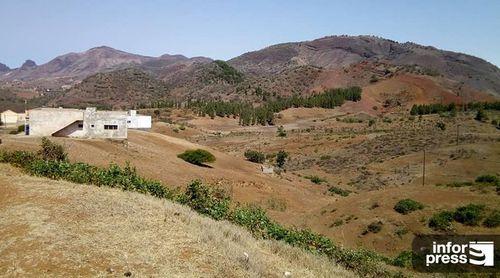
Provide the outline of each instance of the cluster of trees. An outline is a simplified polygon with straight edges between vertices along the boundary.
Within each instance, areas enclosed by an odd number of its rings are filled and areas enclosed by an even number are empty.
[[[468,103],[464,105],[458,105],[454,103],[446,104],[434,103],[436,104],[426,104],[416,105],[418,104],[413,105],[410,111],[410,115],[418,115],[433,114],[440,113],[449,112],[453,114],[460,110],[466,110],[464,111],[473,110],[479,110],[483,109],[488,110],[500,110],[500,100],[495,102],[474,102]]]
[[[253,125],[257,124],[264,125],[274,125],[274,114],[286,109],[294,107],[305,107],[309,108],[316,107],[331,109],[341,105],[346,101],[360,101],[362,89],[359,87],[351,87],[349,88],[340,88],[327,90],[322,93],[305,97],[297,95],[289,97],[279,97],[276,99],[255,107],[252,104],[244,102],[232,102],[216,101],[212,100],[208,101],[191,101],[187,103],[186,107],[190,108],[197,112],[199,116],[209,116],[213,118],[216,116],[223,117],[229,116],[238,117],[240,125]]]
[[[455,113],[457,112],[457,106],[455,103],[445,104],[435,103],[437,104],[426,104],[416,105],[418,104],[413,105],[410,111],[411,116],[412,115],[418,115],[433,114],[446,112]]]
[[[213,71],[212,73],[216,78],[221,79],[231,84],[242,82],[244,78],[243,74],[239,72],[234,68],[224,61],[220,60],[217,60],[213,62],[217,65],[217,70]]]

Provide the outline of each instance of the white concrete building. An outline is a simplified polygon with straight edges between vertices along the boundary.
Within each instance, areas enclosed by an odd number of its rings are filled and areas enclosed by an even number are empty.
[[[39,108],[28,110],[26,118],[26,135],[35,136],[49,136],[64,137],[87,138],[106,138],[123,139],[127,138],[127,132],[128,128],[151,128],[151,122],[147,123],[147,119],[151,121],[151,117],[147,118],[142,118],[147,116],[138,115],[135,111],[133,113],[124,111],[97,111],[96,108],[88,108],[84,110],[76,109],[52,108]]]
[[[131,110],[128,112],[127,119],[127,126],[128,128],[137,129],[150,129],[152,124],[152,120],[151,116],[141,115],[137,114],[137,110]]]
[[[0,120],[3,125],[15,125],[24,123],[25,117],[25,113],[17,113],[8,109],[0,114]]]

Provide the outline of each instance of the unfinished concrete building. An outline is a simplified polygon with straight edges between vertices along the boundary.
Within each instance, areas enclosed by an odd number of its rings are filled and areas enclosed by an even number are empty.
[[[52,108],[39,108],[28,110],[26,118],[26,135],[35,136],[51,136],[64,137],[87,138],[99,138],[126,139],[128,128],[144,129],[151,128],[151,116],[138,115],[135,110],[129,111],[99,111],[95,108],[88,108],[84,110],[76,109]]]

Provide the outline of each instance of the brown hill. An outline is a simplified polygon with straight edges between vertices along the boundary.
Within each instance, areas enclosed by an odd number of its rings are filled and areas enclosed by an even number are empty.
[[[78,107],[95,106],[108,109],[115,108],[130,108],[147,101],[162,99],[167,98],[169,89],[163,82],[155,78],[150,74],[135,68],[130,68],[110,72],[98,73],[87,78],[82,82],[50,101],[49,105],[60,105],[72,107]]]
[[[381,38],[370,36],[332,36],[311,41],[280,44],[268,47],[258,51],[246,53],[229,61],[232,66],[244,72],[258,75],[269,74],[275,74],[287,69],[305,65],[320,67],[326,70],[337,70],[363,62],[383,62],[390,65],[409,66],[417,66],[430,75],[439,75],[473,88],[479,91],[483,91],[496,96],[500,96],[500,70],[494,65],[474,56],[448,51],[441,50],[428,46],[423,46],[412,43],[401,43]]]

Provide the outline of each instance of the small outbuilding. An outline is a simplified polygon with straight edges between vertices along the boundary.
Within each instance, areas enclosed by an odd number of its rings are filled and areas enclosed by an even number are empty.
[[[24,122],[25,114],[26,113],[17,113],[11,110],[6,110],[0,114],[0,120],[3,125],[16,125]]]

